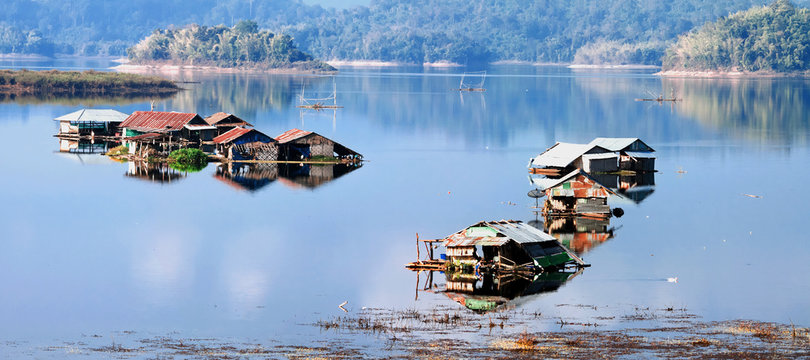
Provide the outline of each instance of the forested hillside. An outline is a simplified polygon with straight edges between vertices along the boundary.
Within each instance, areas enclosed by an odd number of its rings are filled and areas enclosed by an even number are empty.
[[[788,0],[778,0],[769,5],[739,12],[704,26],[699,30],[679,38],[678,42],[667,50],[667,55],[664,60],[664,70],[685,70],[689,71],[726,70],[785,72],[805,71],[810,69],[810,10],[797,8]]]
[[[4,0],[4,11],[0,13],[0,51],[30,53],[72,53],[84,55],[123,55],[128,48],[159,28],[184,27],[189,24],[232,26],[243,19],[255,20],[262,29],[291,36],[298,48],[320,59],[360,60],[367,59],[417,63],[447,60],[465,64],[502,60],[518,60],[536,62],[629,63],[659,63],[665,49],[677,36],[730,13],[765,4],[767,0],[681,0],[677,1],[635,0],[373,0],[370,6],[339,10],[306,5],[299,0],[140,0],[124,1],[80,0]],[[804,6],[809,0],[802,0],[799,4]]]

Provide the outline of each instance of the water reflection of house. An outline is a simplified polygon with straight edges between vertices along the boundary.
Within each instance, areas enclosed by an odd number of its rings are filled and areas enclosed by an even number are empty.
[[[565,248],[553,237],[521,221],[507,220],[498,221],[480,222],[451,235],[444,240],[444,244],[447,249],[447,268],[476,269],[497,271],[504,270],[526,270],[534,273],[546,270],[566,267],[570,265],[579,266],[587,266],[584,262]]]
[[[215,178],[229,185],[238,190],[256,191],[272,183],[278,178],[278,170],[279,164],[273,163],[262,163],[252,164],[227,162],[229,163],[217,166]]]
[[[286,185],[295,188],[302,188],[313,189],[332,181],[361,167],[362,163],[315,164],[314,164],[292,163],[288,164],[279,164],[279,172],[280,180]]]
[[[655,189],[655,172],[638,172],[630,175],[618,174],[592,174],[591,176],[598,181],[611,189],[621,196],[611,196],[611,201],[639,203],[651,195]]]
[[[279,159],[292,161],[310,159],[314,157],[326,157],[331,158],[335,157],[347,159],[361,159],[362,155],[332,140],[313,132],[296,129],[291,129],[274,138],[279,142],[280,155]]]
[[[177,170],[172,168],[167,163],[154,163],[139,161],[130,161],[128,164],[128,169],[125,176],[153,182],[166,183],[171,183],[185,177],[185,174]]]
[[[516,307],[528,302],[538,296],[558,290],[565,282],[580,274],[582,269],[575,271],[555,271],[529,275],[485,273],[481,274],[446,272],[445,295],[474,312],[483,313],[506,307]]]
[[[59,132],[56,136],[114,136],[118,130],[118,126],[130,115],[111,109],[82,109],[53,119],[59,122]]]
[[[547,199],[543,208],[543,213],[550,215],[582,215],[587,214],[606,217],[610,216],[611,211],[607,202],[608,196],[617,194],[605,185],[601,183],[590,175],[581,170],[577,169],[549,184],[545,191]]]
[[[205,118],[206,123],[212,126],[216,126],[216,132],[215,136],[221,135],[229,131],[234,128],[239,127],[253,127],[253,125],[236,116],[232,114],[221,112],[219,112]]]
[[[75,138],[63,138],[59,137],[59,151],[67,153],[96,154],[105,154],[110,148],[115,146],[115,143],[107,141],[103,141],[87,140]]]
[[[619,156],[619,166],[621,170],[628,170],[640,172],[650,172],[655,171],[655,159],[654,150],[644,142],[637,138],[596,138],[587,145],[592,146],[597,146],[613,152]],[[585,172],[593,172],[587,170]]]
[[[231,160],[250,160],[273,161],[277,160],[279,151],[278,142],[274,139],[254,129],[249,129],[240,127],[236,127],[212,139],[216,149],[216,153],[223,156]]]
[[[555,238],[562,244],[580,256],[595,247],[613,238],[615,229],[610,227],[610,219],[606,217],[591,217],[566,216],[562,217],[547,217],[544,223],[538,225],[543,226],[543,230]]]

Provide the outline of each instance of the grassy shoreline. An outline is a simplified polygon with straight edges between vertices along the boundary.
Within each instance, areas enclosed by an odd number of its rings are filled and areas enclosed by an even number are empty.
[[[90,70],[82,72],[76,71],[62,71],[54,70],[40,71],[18,70],[0,70],[0,94],[27,95],[82,95],[127,96],[152,95],[164,95],[173,94],[182,89],[170,81],[159,77],[109,72],[102,72]]]

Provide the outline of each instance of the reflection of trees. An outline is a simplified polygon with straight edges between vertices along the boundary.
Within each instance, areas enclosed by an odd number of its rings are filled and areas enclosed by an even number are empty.
[[[295,98],[300,92],[301,86],[313,81],[320,81],[318,77],[299,77],[288,75],[272,75],[244,73],[240,74],[217,74],[213,76],[202,74],[184,74],[183,81],[192,82],[181,85],[188,90],[182,92],[167,102],[167,109],[191,109],[202,114],[211,114],[221,111],[232,113],[244,118],[255,117],[256,113],[289,108],[295,105]]]
[[[693,118],[703,125],[719,129],[738,137],[761,142],[806,143],[810,109],[810,91],[805,80],[777,79],[664,79],[662,85],[667,94],[672,88],[683,101],[675,107],[678,111]]]

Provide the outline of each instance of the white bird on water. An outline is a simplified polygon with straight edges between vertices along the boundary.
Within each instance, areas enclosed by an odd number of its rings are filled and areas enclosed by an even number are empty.
[[[670,277],[666,279],[668,282],[673,283],[677,283],[678,281],[678,277]]]

